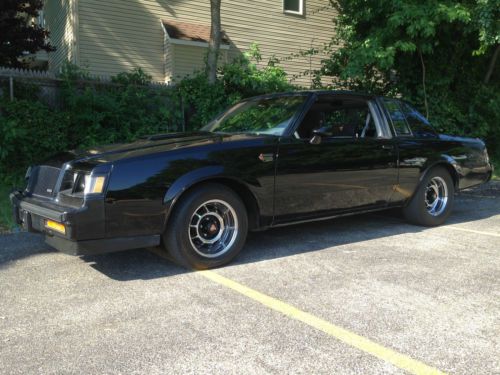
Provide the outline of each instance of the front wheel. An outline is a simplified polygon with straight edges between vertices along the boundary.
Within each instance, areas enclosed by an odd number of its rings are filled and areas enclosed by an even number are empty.
[[[441,225],[448,217],[452,210],[454,202],[454,186],[453,181],[448,171],[442,167],[435,167],[427,173],[408,205],[403,208],[403,212],[408,221],[417,225],[430,226],[434,226]]]
[[[245,242],[248,229],[248,221],[245,207],[238,195],[230,189],[223,185],[209,183],[195,188],[187,193],[176,206],[170,218],[163,236],[163,242],[166,249],[175,262],[187,268],[202,269],[212,268],[228,263],[238,254]]]

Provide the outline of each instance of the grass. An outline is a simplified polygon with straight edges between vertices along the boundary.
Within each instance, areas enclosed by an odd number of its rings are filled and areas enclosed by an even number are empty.
[[[0,188],[0,233],[5,232],[11,229],[14,225],[11,207],[8,195],[9,195],[10,190],[6,185],[1,185]]]
[[[17,186],[22,186],[18,181],[23,181],[19,178],[15,179],[9,179],[9,181],[5,181],[4,179],[0,179],[0,233],[10,231],[17,226],[13,219],[12,211],[12,207],[9,199],[9,195],[12,190]]]

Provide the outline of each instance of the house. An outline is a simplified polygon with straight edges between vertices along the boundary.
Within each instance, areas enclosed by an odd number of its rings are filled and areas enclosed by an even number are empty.
[[[49,71],[59,71],[65,60],[86,68],[94,75],[113,75],[140,66],[157,81],[170,82],[183,77],[203,68],[210,34],[210,0],[45,0],[44,11],[45,23],[50,32],[51,43],[58,48],[48,56]],[[334,32],[333,19],[336,13],[327,0],[222,0],[221,11],[221,21],[224,32],[220,57],[221,62],[227,62],[247,50],[253,42],[258,43],[263,59],[261,64],[265,64],[270,57],[278,57],[293,83],[308,87],[313,76],[307,72],[318,67],[324,56],[323,47],[330,42]],[[314,48],[321,52],[314,55],[302,53]]]

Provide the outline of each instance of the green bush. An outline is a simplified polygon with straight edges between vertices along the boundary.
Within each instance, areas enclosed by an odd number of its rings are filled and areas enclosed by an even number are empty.
[[[39,163],[59,151],[109,143],[130,141],[142,135],[175,130],[179,128],[180,111],[177,97],[170,87],[155,87],[148,85],[151,79],[139,69],[116,76],[110,84],[96,81],[86,81],[85,72],[68,64],[62,72],[61,105],[59,109],[52,109],[35,99],[17,99],[11,102],[8,98],[0,98],[0,176],[5,177],[26,169],[29,165]]]
[[[265,67],[260,69],[256,66],[262,59],[258,45],[254,43],[250,46],[250,51],[240,56],[232,62],[221,67],[219,71],[219,78],[214,85],[209,85],[203,72],[199,72],[192,76],[185,78],[176,86],[187,110],[187,129],[194,130],[204,125],[225,108],[245,98],[267,93],[288,91],[296,89],[288,81],[285,71],[281,67],[274,65],[272,58]]]
[[[185,130],[196,130],[205,124],[226,107],[246,97],[270,92],[289,90],[293,88],[288,82],[284,70],[270,63],[262,69],[258,69],[256,63],[261,61],[258,45],[253,45],[250,53],[221,68],[219,80],[213,85],[209,84],[204,73],[200,72],[182,80],[174,86],[152,85],[150,76],[139,68],[114,76],[111,82],[102,82],[91,78],[85,70],[67,63],[61,72],[60,105],[57,109],[50,108],[36,99],[36,89],[33,85],[17,83],[16,100],[10,102],[8,98],[0,98],[0,179],[5,180],[11,176],[20,176],[29,165],[40,163],[53,154],[64,150],[89,147],[93,145],[132,141],[142,135]]]
[[[53,154],[68,147],[69,122],[65,113],[51,110],[41,103],[35,101],[21,100],[9,101],[3,100],[0,104],[0,166],[1,174],[6,175],[14,174],[20,170],[24,170],[29,165],[43,160]]]
[[[441,131],[460,135],[480,137],[486,140],[491,155],[500,158],[500,83],[498,51],[500,40],[500,8],[497,1],[469,1],[453,0],[437,3],[431,0],[387,0],[382,2],[371,0],[337,0],[331,2],[338,12],[335,22],[335,37],[332,41],[329,59],[325,59],[315,81],[318,86],[329,82],[329,87],[354,89],[391,96],[400,96],[412,102],[424,114],[428,113],[429,120]]]
[[[292,90],[295,87],[288,83],[285,71],[280,67],[275,64],[275,59],[271,58],[263,69],[258,69],[257,64],[262,62],[262,57],[258,45],[255,43],[250,46],[249,51],[239,57],[233,63],[223,66],[221,70],[221,83],[223,84],[225,92],[229,95],[239,96],[238,100],[244,97],[249,97],[271,92],[280,92]]]
[[[84,71],[72,65],[66,65],[62,73],[63,82],[61,92],[63,112],[66,114],[71,131],[68,135],[68,143],[70,147],[85,147],[100,144],[130,141],[142,135],[179,129],[180,114],[178,98],[172,87],[151,86],[151,77],[147,75],[140,69],[135,69],[127,73],[121,73],[112,79],[112,83],[104,83],[97,81],[89,81]]]

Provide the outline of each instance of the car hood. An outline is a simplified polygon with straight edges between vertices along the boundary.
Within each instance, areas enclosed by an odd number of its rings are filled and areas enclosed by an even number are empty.
[[[84,150],[77,150],[73,151],[75,158],[79,159],[88,158],[99,158],[108,157],[115,158],[111,155],[130,153],[136,151],[147,150],[154,148],[161,148],[161,151],[165,151],[203,144],[204,143],[222,141],[223,136],[214,133],[206,132],[199,132],[195,133],[173,133],[148,136],[143,137],[131,143],[123,143],[99,146]]]
[[[270,136],[261,136],[249,134],[226,134],[206,132],[194,132],[192,133],[173,133],[148,136],[139,139],[133,142],[100,146],[82,150],[82,149],[65,152],[54,156],[44,164],[53,165],[59,167],[66,162],[100,164],[150,153],[154,153],[177,150],[191,147],[204,146],[215,143],[261,138]]]

